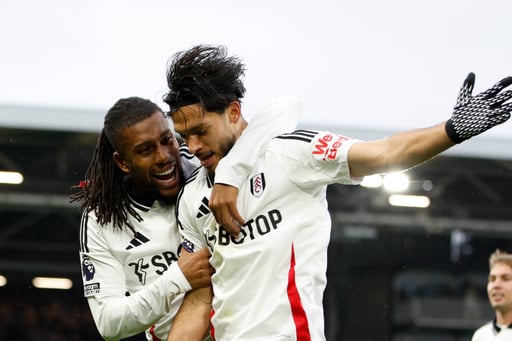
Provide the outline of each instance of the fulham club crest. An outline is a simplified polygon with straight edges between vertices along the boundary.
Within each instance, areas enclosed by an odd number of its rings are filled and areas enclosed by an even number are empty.
[[[251,178],[250,183],[250,190],[252,195],[256,197],[260,197],[265,189],[265,181],[264,174],[260,173]]]

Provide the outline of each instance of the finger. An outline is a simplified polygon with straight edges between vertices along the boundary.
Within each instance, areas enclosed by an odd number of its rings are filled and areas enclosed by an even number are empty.
[[[510,115],[510,113],[512,110],[512,103],[507,103],[501,106],[501,111],[504,112],[508,112]]]
[[[494,85],[494,86],[482,93],[483,96],[487,98],[493,97],[497,95],[501,90],[507,87],[512,84],[512,76],[511,78],[510,76],[503,79]]]
[[[512,98],[512,90],[508,90],[498,94],[498,95],[492,98],[490,108],[495,108],[499,107],[502,103]]]
[[[201,248],[197,253],[199,255],[204,257],[205,255],[206,257],[210,255],[210,253],[208,249],[209,248],[203,247],[205,248]]]
[[[216,222],[220,224],[221,224],[222,218],[222,213],[220,211],[222,210],[219,210],[211,206],[210,205],[210,209],[212,213],[214,216]]]
[[[224,225],[225,221],[226,222],[230,220],[228,219],[230,216],[228,208],[226,205],[221,205],[223,206],[218,206],[215,210],[216,213],[215,218],[216,222],[220,225]]]
[[[509,77],[506,77],[499,82],[497,83],[499,84],[504,88],[512,84],[512,76],[507,76]]]
[[[236,224],[232,219],[230,222],[226,222],[226,223],[222,225],[223,227],[232,237],[237,238],[238,238],[238,236],[241,231],[241,229],[238,224]]]
[[[238,224],[240,226],[244,225],[245,221],[241,215],[240,214],[236,205],[230,205],[229,208],[231,215],[232,220]]]
[[[475,78],[475,74],[471,72],[472,73],[469,73],[464,81],[462,86],[459,92],[456,103],[456,107],[463,105],[468,101],[472,94],[473,88],[474,88]]]

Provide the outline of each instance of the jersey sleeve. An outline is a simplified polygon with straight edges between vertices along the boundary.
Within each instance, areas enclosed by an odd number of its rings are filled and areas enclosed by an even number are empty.
[[[216,168],[215,175],[215,183],[220,183],[230,185],[239,188],[242,182],[256,163],[264,148],[272,138],[284,133],[291,132],[296,129],[303,111],[303,103],[296,97],[289,96],[277,99],[265,106],[254,115],[246,128],[229,153],[224,157],[220,161]]]
[[[184,248],[189,252],[195,252],[207,246],[207,245],[202,232],[199,228],[196,217],[193,214],[193,208],[189,207],[192,202],[196,202],[191,198],[187,198],[193,190],[189,190],[185,186],[178,197],[178,203],[176,209],[176,213],[177,213],[179,230],[181,235]],[[206,209],[208,203],[203,203],[202,206]]]
[[[351,177],[348,159],[348,152],[351,146],[360,141],[345,136],[326,131],[320,131],[298,130],[293,133],[281,135],[272,143],[271,148],[272,152],[281,155],[277,160],[282,163],[283,170],[287,171],[292,181],[299,185],[304,187],[322,185],[326,185],[334,183],[349,184],[358,184],[363,179]]]
[[[116,340],[140,333],[155,323],[169,312],[172,300],[192,288],[179,268],[177,262],[173,263],[165,273],[158,279],[137,292],[127,296],[126,281],[123,266],[119,260],[109,251],[108,243],[104,236],[102,229],[96,222],[93,216],[83,215],[81,224],[80,255],[84,289],[84,294],[87,299],[93,317],[99,332],[105,340]]]

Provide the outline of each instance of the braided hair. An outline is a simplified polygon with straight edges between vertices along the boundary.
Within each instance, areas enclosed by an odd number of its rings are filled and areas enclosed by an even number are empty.
[[[127,216],[132,216],[139,221],[143,220],[130,204],[126,182],[126,175],[116,164],[113,157],[119,139],[125,129],[151,116],[156,112],[163,112],[156,104],[146,99],[135,97],[130,97],[118,100],[105,116],[104,126],[99,135],[91,162],[86,172],[86,180],[80,182],[80,185],[71,188],[77,191],[70,196],[71,202],[81,202],[81,209],[89,212],[94,211],[98,224],[104,225],[112,222],[114,228],[122,229],[124,225],[134,231]]]

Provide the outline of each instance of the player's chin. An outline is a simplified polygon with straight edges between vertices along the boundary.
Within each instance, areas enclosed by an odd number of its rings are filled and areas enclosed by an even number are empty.
[[[180,190],[168,190],[164,191],[159,191],[159,197],[158,199],[163,202],[171,204],[175,202],[177,198],[179,191]]]
[[[156,186],[160,197],[164,199],[167,199],[174,200],[177,196],[181,188],[180,182],[175,182],[172,184],[161,184],[161,183]]]

